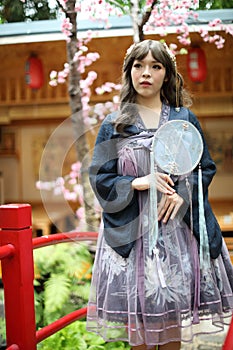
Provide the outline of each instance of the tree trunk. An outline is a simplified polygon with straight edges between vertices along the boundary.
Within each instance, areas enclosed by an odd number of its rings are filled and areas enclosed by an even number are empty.
[[[78,62],[74,62],[73,59],[74,55],[77,50],[77,14],[75,11],[75,4],[76,0],[67,0],[67,8],[66,15],[70,20],[72,26],[70,42],[67,42],[67,57],[70,68],[68,87],[69,98],[72,116],[71,114],[75,136],[77,156],[79,161],[82,163],[81,176],[81,183],[83,187],[86,223],[86,230],[89,231],[97,230],[98,226],[98,221],[94,207],[94,194],[90,186],[88,174],[88,168],[90,160],[88,155],[89,153],[89,147],[87,139],[86,130],[82,113],[82,108],[80,84],[80,74],[78,70]]]
[[[130,14],[132,22],[133,30],[133,39],[134,43],[137,43],[143,40],[143,38],[141,38],[141,35],[143,35],[142,30],[140,34],[139,27],[139,21],[140,11],[139,4],[139,0],[132,0],[131,3],[131,7]]]
[[[130,12],[132,21],[133,31],[133,35],[134,43],[136,43],[140,42],[144,40],[144,33],[143,28],[149,19],[151,15],[153,8],[157,5],[158,1],[159,0],[153,0],[150,6],[142,16],[141,14],[141,10],[139,6],[139,0],[132,0],[131,5],[131,10]]]

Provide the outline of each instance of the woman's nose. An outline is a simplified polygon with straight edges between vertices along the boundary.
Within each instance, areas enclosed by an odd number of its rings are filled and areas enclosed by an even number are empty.
[[[151,76],[151,74],[149,68],[145,67],[145,68],[142,75],[145,77]]]

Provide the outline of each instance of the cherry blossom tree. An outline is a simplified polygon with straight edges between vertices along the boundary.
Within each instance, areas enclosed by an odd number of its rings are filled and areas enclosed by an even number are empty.
[[[166,36],[168,27],[173,26],[177,34],[178,39],[182,45],[190,45],[191,41],[189,33],[190,27],[187,23],[188,19],[198,20],[198,15],[197,11],[199,4],[199,0],[122,0],[88,0],[90,1],[77,0],[76,5],[77,3],[76,9],[81,13],[85,13],[90,20],[103,21],[106,23],[106,28],[108,28],[110,24],[109,19],[110,15],[127,15],[131,17],[133,32],[133,40],[135,43],[143,40],[146,33],[159,29],[162,36]],[[233,35],[233,26],[226,25],[222,24],[220,19],[216,19],[209,23],[209,27],[205,30],[201,27],[196,27],[196,31],[199,32],[204,41],[216,44],[217,48],[222,48],[225,40],[219,35],[211,34],[213,27],[219,27],[217,28]],[[213,1],[209,1],[211,4]]]

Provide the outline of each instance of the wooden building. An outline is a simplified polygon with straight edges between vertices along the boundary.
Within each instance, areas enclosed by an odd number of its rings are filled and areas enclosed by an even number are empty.
[[[66,83],[55,87],[49,86],[49,75],[52,70],[62,70],[66,59],[66,42],[60,30],[60,22],[56,20],[35,22],[4,24],[0,26],[0,129],[1,133],[0,152],[0,170],[1,174],[0,193],[2,203],[17,202],[31,203],[34,211],[35,224],[43,230],[43,234],[48,233],[47,215],[43,210],[40,191],[36,187],[36,182],[39,178],[40,159],[44,148],[47,141],[57,127],[70,117],[69,102]],[[191,81],[187,71],[187,55],[177,55],[177,62],[179,70],[185,79],[186,85],[193,95],[193,104],[192,109],[198,117],[208,140],[211,153],[217,164],[218,172],[210,188],[210,198],[223,230],[232,233],[233,229],[233,189],[232,182],[233,160],[233,69],[232,65],[233,49],[233,36],[217,30],[226,40],[224,48],[218,50],[214,44],[205,43],[196,31],[200,24],[205,26],[210,16],[219,17],[228,25],[232,25],[233,17],[233,10],[201,12],[200,23],[193,23],[191,37],[193,46],[198,46],[205,52],[207,67],[207,77],[202,83],[195,83]],[[100,24],[86,21],[81,22],[79,30],[80,35],[84,35],[85,29],[93,29],[94,37],[88,45],[90,52],[99,52],[100,58],[88,68],[97,72],[98,77],[94,84],[93,89],[107,81],[118,83],[121,75],[121,67],[126,50],[132,43],[132,31],[129,18],[124,17],[112,20],[114,25],[106,31]],[[42,60],[43,67],[44,83],[42,87],[35,90],[30,88],[25,80],[25,65],[32,53]],[[93,93],[92,100],[93,104],[111,99],[112,95],[106,95],[98,96]],[[170,28],[166,39],[167,43],[177,42],[174,28]],[[67,169],[75,158],[71,153],[65,161]],[[56,213],[54,217],[63,217],[63,203],[60,209],[55,208]],[[158,31],[146,36],[146,38],[161,39]],[[57,206],[60,199],[55,199],[48,194],[47,201],[55,202]],[[67,135],[63,135],[62,143],[65,137],[69,137],[70,130]]]

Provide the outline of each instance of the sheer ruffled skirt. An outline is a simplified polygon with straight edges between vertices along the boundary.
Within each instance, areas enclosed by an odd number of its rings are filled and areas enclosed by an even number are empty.
[[[203,332],[201,325],[203,320],[211,320],[204,332],[213,333],[223,330],[224,324],[230,324],[233,306],[233,268],[224,241],[221,255],[215,260],[211,260],[211,268],[205,271],[201,271],[199,265],[198,247],[195,238],[191,235],[190,231],[183,222],[174,221],[171,225],[161,225],[159,232],[159,239],[155,250],[149,255],[147,234],[143,235],[136,243],[130,254],[129,258],[125,259],[118,255],[112,248],[107,245],[101,232],[98,242],[88,308],[87,323],[87,329],[98,333],[107,341],[126,340],[132,345],[139,345],[143,343],[149,345],[166,343],[172,341],[191,341],[194,335]]]

